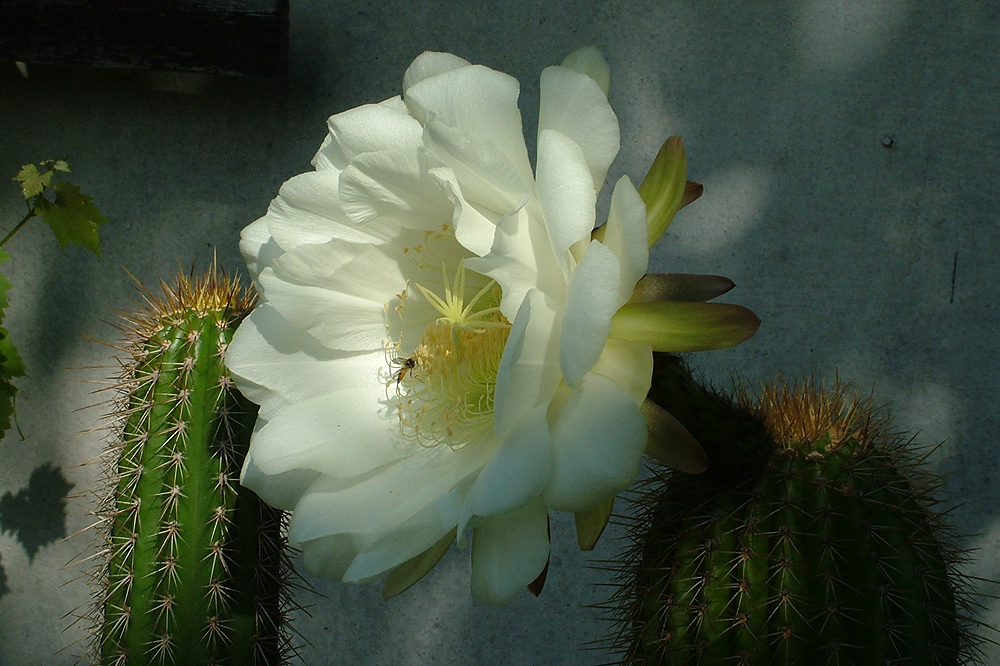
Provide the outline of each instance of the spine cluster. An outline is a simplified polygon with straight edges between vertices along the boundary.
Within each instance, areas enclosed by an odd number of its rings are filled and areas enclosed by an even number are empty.
[[[289,572],[283,534],[285,517],[238,484],[257,410],[234,387],[222,360],[236,326],[252,307],[253,298],[234,281],[219,275],[214,268],[202,279],[179,278],[176,286],[163,285],[162,299],[146,294],[147,306],[126,320],[127,341],[112,419],[114,441],[106,460],[110,490],[101,507],[106,563],[95,576],[99,584],[95,660],[103,666],[185,665],[218,664],[262,666],[281,663],[289,647],[284,618],[289,605],[286,581]]]

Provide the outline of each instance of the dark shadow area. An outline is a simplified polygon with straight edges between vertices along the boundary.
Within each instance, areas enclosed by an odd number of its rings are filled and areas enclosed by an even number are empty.
[[[0,499],[0,530],[13,534],[22,545],[32,561],[40,548],[66,537],[66,499],[72,486],[63,475],[62,470],[47,463],[33,471],[30,477],[28,487],[19,491],[15,494],[7,493]],[[7,586],[3,577],[3,589]]]

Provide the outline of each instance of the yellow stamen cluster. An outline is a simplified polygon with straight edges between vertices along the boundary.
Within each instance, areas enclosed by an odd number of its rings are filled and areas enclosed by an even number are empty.
[[[426,325],[419,343],[408,357],[395,356],[390,363],[396,387],[396,407],[402,432],[408,438],[427,446],[442,444],[458,449],[492,435],[495,382],[510,325],[499,309],[500,290],[492,280],[466,300],[466,270],[460,262],[453,280],[449,281],[446,267],[442,268],[444,276],[443,297],[420,285],[415,286],[440,316]]]

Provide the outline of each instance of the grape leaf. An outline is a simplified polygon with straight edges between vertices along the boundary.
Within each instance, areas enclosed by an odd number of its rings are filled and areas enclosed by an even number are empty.
[[[52,187],[56,195],[54,203],[40,197],[36,199],[36,207],[42,212],[45,220],[52,229],[60,243],[60,247],[64,248],[71,243],[81,246],[94,252],[99,258],[101,254],[99,244],[99,226],[108,222],[93,203],[92,198],[81,193],[78,186],[65,182],[58,182]]]
[[[52,178],[52,171],[47,169],[44,173],[40,173],[34,164],[28,164],[23,166],[21,170],[13,180],[20,182],[23,193],[25,199],[30,199],[42,193],[46,187],[50,185]]]
[[[14,412],[14,400],[17,389],[13,384],[12,379],[25,375],[25,367],[5,328],[0,327],[0,438],[10,426],[12,416]],[[3,319],[8,302],[6,291],[11,287],[11,283],[0,273],[0,323]],[[10,256],[4,251],[0,249],[0,264],[7,260]]]
[[[5,312],[4,312],[9,303],[6,292],[12,287],[12,285],[3,274],[0,274],[0,323],[2,323],[4,318]],[[10,256],[7,252],[0,248],[0,264],[3,264]]]
[[[67,162],[63,160],[47,160],[42,162],[42,165],[50,168],[56,171],[69,172],[71,171]]]

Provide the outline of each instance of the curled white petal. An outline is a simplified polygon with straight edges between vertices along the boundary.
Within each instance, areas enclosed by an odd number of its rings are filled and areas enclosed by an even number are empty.
[[[546,227],[556,256],[561,259],[573,244],[590,235],[595,225],[596,190],[584,155],[578,144],[568,136],[555,130],[542,130],[539,134],[537,180],[538,196],[545,218]]]
[[[639,279],[647,272],[649,255],[647,237],[646,208],[639,194],[626,175],[621,177],[614,188],[608,219],[604,231],[603,243],[612,250],[618,259],[621,270],[618,288],[618,307],[629,301]]]
[[[606,343],[611,327],[611,319],[618,307],[619,264],[614,252],[596,240],[591,242],[584,255],[572,274],[569,284],[562,318],[559,345],[559,360],[563,378],[568,385],[573,386],[591,369],[601,355]]]
[[[542,403],[522,417],[518,423],[508,432],[493,458],[486,464],[473,484],[463,506],[458,531],[462,533],[468,520],[474,516],[487,517],[509,512],[527,503],[540,494],[549,480],[552,468],[552,453],[548,423],[546,419],[547,405]]]
[[[582,379],[578,387],[570,392],[558,413],[552,435],[555,460],[552,479],[543,496],[546,505],[557,510],[576,512],[584,511],[627,488],[638,473],[647,433],[645,420],[631,396],[610,379],[591,372]]]
[[[592,77],[566,67],[549,67],[543,71],[541,79],[541,98],[539,120],[539,145],[541,145],[541,136],[545,131],[554,130],[570,138],[579,146],[591,173],[593,188],[602,188],[608,168],[618,152],[620,145],[620,133],[617,119],[606,97],[606,93]]]

